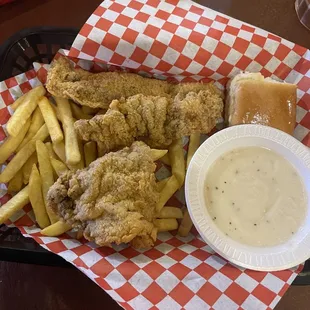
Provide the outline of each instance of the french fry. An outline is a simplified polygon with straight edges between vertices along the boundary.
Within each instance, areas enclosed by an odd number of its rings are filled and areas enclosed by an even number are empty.
[[[1,206],[0,211],[0,224],[2,224],[7,220],[16,212],[21,209],[27,204],[29,203],[29,189],[27,185],[25,188],[20,191],[8,201],[8,202]]]
[[[82,140],[78,139],[79,153],[80,151],[81,158],[80,162],[76,165],[78,169],[83,169],[85,166],[85,162],[84,149],[83,145]]]
[[[169,154],[168,153],[166,154],[161,158],[160,157],[160,161],[164,163],[166,165],[171,166],[170,157],[169,159]]]
[[[190,135],[189,145],[187,155],[187,163],[186,167],[187,169],[193,156],[197,149],[199,148],[200,144],[200,133],[195,133]]]
[[[29,93],[30,91],[31,93],[31,89],[29,92],[25,94],[18,98],[15,102],[10,105],[10,107],[14,112],[17,109],[26,98]]]
[[[65,163],[66,161],[65,149],[65,145],[64,142],[61,142],[57,144],[52,143],[53,149],[56,154],[61,160],[61,161]]]
[[[160,197],[158,202],[156,208],[157,213],[161,213],[160,212],[165,205],[166,203],[179,188],[179,183],[175,176],[173,175],[172,175],[167,182],[166,186],[163,189],[160,193]]]
[[[36,152],[32,154],[23,166],[22,169],[23,176],[23,180],[24,184],[28,184],[32,169],[32,166],[38,162],[37,156]]]
[[[56,154],[59,158],[70,170],[75,171],[79,168],[75,166],[77,165],[71,165],[66,163],[65,146],[65,145],[62,141],[61,143],[55,144],[53,144],[53,150],[54,150]]]
[[[50,142],[46,142],[45,145],[47,148],[49,155],[51,161],[52,158],[57,160],[58,158],[53,149],[52,143]],[[57,180],[59,175],[57,173],[55,169],[54,170],[53,168],[53,172],[54,180]],[[53,167],[54,168],[54,166],[52,165]],[[52,164],[52,161],[51,163]]]
[[[68,163],[66,164],[71,171],[76,171],[85,167],[85,158],[84,153],[82,140],[78,139],[79,150],[81,155],[81,159],[78,163],[73,165]]]
[[[179,188],[183,185],[185,177],[185,163],[183,150],[182,139],[178,139],[174,141],[173,142],[169,148],[169,156],[171,164],[172,172],[172,173],[177,179],[179,183]]]
[[[53,146],[51,142],[46,142],[45,145],[48,151],[50,158],[58,159],[58,158],[53,149]]]
[[[157,183],[157,188],[160,193],[166,185],[170,177],[169,177],[167,178],[166,178],[158,182]]]
[[[155,225],[157,228],[159,233],[160,232],[169,231],[178,229],[178,223],[176,219],[155,219]]]
[[[31,121],[29,129],[24,139],[17,149],[18,152],[25,144],[31,140],[42,126],[44,124],[44,120],[41,112],[38,106],[33,113],[31,119]]]
[[[36,141],[38,140],[43,141],[49,136],[47,128],[45,124],[39,129],[39,130],[35,136],[19,151],[13,158],[0,175],[0,183],[6,183],[10,181],[14,176],[22,167],[34,152],[35,152],[36,148]]]
[[[8,185],[8,191],[9,193],[16,192],[20,191],[23,185],[23,177],[22,170],[19,170],[16,174],[10,181]]]
[[[91,141],[84,144],[84,151],[85,163],[86,167],[97,158],[97,146],[95,142]]]
[[[70,103],[72,111],[73,116],[77,119],[91,119],[92,117],[92,116],[87,114],[82,111],[82,110],[78,105],[71,101]]]
[[[47,201],[47,194],[49,189],[54,183],[53,171],[52,166],[50,160],[48,151],[45,145],[42,141],[36,141],[36,149],[38,157],[39,169],[42,180],[42,190],[43,198],[45,205],[47,213],[52,224],[58,221],[58,217],[50,207],[48,206]]]
[[[66,165],[62,162],[61,161],[56,159],[52,157],[50,157],[50,161],[52,166],[58,177],[62,174],[68,171],[68,169]]]
[[[49,131],[50,136],[53,143],[57,143],[61,142],[64,138],[63,134],[58,121],[55,113],[49,101],[46,97],[42,97],[38,102],[38,105],[40,109],[43,116],[45,122]]]
[[[25,124],[27,120],[31,115],[36,108],[40,97],[44,96],[45,92],[46,92],[44,87],[43,86],[39,86],[35,88],[34,88],[27,96],[25,100],[23,101],[9,120],[7,124],[7,130],[10,135],[15,136],[18,134]]]
[[[9,136],[0,146],[0,164],[4,163],[8,158],[18,147],[23,140],[30,126],[30,119],[28,119],[25,125],[21,130],[16,137]]]
[[[106,150],[103,143],[99,142],[97,142],[97,145],[98,157],[101,157],[105,155],[106,154]]]
[[[77,239],[79,240],[80,239],[83,237],[83,230],[81,229],[77,231],[76,238]]]
[[[153,160],[154,161],[155,161],[161,158],[168,153],[168,150],[167,150],[151,149],[151,156]]]
[[[51,102],[51,106],[59,122],[60,121],[62,124],[62,119],[58,109],[56,105],[55,104]]]
[[[55,237],[60,235],[66,232],[71,229],[71,226],[60,220],[55,223],[41,230],[41,234],[46,236]]]
[[[46,211],[42,191],[42,180],[38,170],[35,164],[33,164],[33,165],[29,181],[29,199],[31,203],[35,216],[37,222],[40,227],[40,228],[44,228],[50,225],[50,221]]]
[[[158,218],[165,219],[173,218],[178,219],[184,218],[183,217],[183,213],[181,209],[176,207],[164,206],[166,207],[163,207],[159,214]]]
[[[107,109],[99,109],[99,111],[95,114],[98,115],[102,115],[106,113],[107,111]]]
[[[189,233],[193,225],[192,221],[189,214],[188,210],[185,210],[184,215],[178,230],[178,235],[182,237],[186,237]]]
[[[94,115],[101,109],[97,108],[93,108],[86,106],[82,106],[82,109],[83,113],[93,116]]]
[[[66,163],[73,165],[78,164],[81,160],[81,154],[79,148],[78,139],[74,129],[74,122],[69,102],[67,99],[61,98],[55,98],[60,115],[63,121],[63,126],[65,137],[65,145],[66,159]]]

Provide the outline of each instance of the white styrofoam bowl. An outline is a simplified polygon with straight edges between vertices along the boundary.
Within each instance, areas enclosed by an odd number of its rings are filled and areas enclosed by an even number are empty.
[[[185,189],[185,194],[187,206],[191,217],[194,224],[201,236],[208,244],[212,248],[222,256],[231,262],[243,267],[255,270],[266,271],[271,271],[287,269],[302,263],[310,257],[310,150],[300,142],[291,136],[279,130],[270,127],[258,125],[239,125],[222,130],[208,138],[198,149],[192,159],[186,174]],[[243,244],[231,239],[222,232],[212,220],[208,212],[205,201],[204,192],[204,185],[207,172],[209,168],[215,160],[225,153],[233,149],[252,146],[264,147],[274,151],[286,158],[295,168],[298,172],[304,184],[308,199],[306,217],[302,225],[296,233],[286,243],[271,247],[256,247]]]

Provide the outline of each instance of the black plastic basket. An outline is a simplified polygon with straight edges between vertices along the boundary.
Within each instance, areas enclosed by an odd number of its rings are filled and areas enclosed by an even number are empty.
[[[78,33],[78,29],[70,28],[42,27],[26,29],[16,34],[7,40],[0,48],[0,81],[1,81],[16,75],[27,71],[32,68],[32,62],[50,63],[57,51],[61,48],[69,49]],[[20,233],[17,228],[9,228],[4,225],[0,225],[0,260],[48,265],[67,266],[72,266],[59,256],[45,250],[32,239],[23,237]],[[308,260],[305,265],[303,272],[297,277],[293,284],[298,285],[310,285],[310,261]]]
[[[78,33],[78,29],[74,28],[41,27],[40,27],[36,28],[25,29],[14,35],[10,38],[2,45],[0,47],[0,81],[2,81],[16,75],[27,71],[32,68],[32,62],[50,63],[57,51],[61,48],[69,49]]]
[[[69,49],[78,33],[78,29],[74,28],[42,27],[38,27],[23,30],[9,38],[6,42],[0,46],[0,82],[11,77],[27,71],[33,68],[33,62],[50,63],[54,56],[60,48]],[[9,228],[4,225],[0,225],[0,260],[48,265],[67,266],[72,266],[60,257],[44,249],[32,239],[23,237],[17,228]]]

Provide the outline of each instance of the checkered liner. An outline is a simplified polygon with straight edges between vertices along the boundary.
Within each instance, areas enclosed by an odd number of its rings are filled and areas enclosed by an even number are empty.
[[[83,27],[70,52],[72,59],[76,65],[91,71],[113,70],[118,69],[113,65],[125,67],[130,71],[182,81],[215,80],[222,86],[229,78],[241,70],[260,71],[266,76],[284,80],[298,85],[297,125],[295,131],[295,137],[310,147],[310,51],[267,32],[187,1],[161,1],[157,0],[139,1],[118,1],[105,1],[94,13]],[[170,233],[160,234],[154,248],[147,250],[137,250],[124,246],[119,246],[112,248],[99,248],[95,245],[84,240],[75,240],[72,232],[57,238],[43,237],[33,223],[33,215],[28,206],[13,217],[8,224],[17,225],[25,237],[32,237],[45,248],[60,255],[73,264],[104,289],[122,306],[127,309],[210,309],[273,309],[303,266],[279,272],[256,272],[237,267],[229,263],[214,252],[194,231],[185,239]],[[37,75],[32,71],[0,83],[0,141],[5,138],[5,125],[10,115],[8,106],[22,93],[26,92],[29,85],[33,86],[40,82],[45,83],[47,66],[36,64],[35,69]],[[169,201],[169,205],[184,206],[184,193],[180,191]],[[161,179],[169,173],[166,166],[160,164],[157,168],[157,177]],[[5,186],[0,186],[0,205],[8,199]],[[86,60],[96,60],[96,64]],[[187,143],[185,139],[185,151]]]

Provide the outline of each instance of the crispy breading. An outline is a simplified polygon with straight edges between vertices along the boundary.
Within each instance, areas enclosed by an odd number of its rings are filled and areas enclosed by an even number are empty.
[[[54,60],[48,74],[46,87],[51,94],[55,96],[71,99],[80,104],[95,108],[105,108],[115,99],[126,98],[139,93],[147,95],[162,96],[167,96],[171,85],[164,81],[154,79],[144,78],[142,76],[132,73],[108,72],[96,73],[92,73],[79,69],[73,69],[68,58],[61,57],[56,60]]]
[[[153,222],[156,215],[156,204],[159,199],[154,172],[156,167],[151,156],[151,149],[142,142],[135,142],[131,146],[116,152],[107,154],[93,162],[87,168],[73,172],[69,171],[61,176],[48,192],[48,203],[65,222],[84,231],[84,237],[91,241],[95,241],[99,246],[124,243],[129,243],[138,248],[152,246],[156,240],[157,230]]]
[[[209,84],[195,83],[191,83],[171,84],[166,81],[143,77],[137,74],[121,72],[109,72],[93,73],[80,69],[74,69],[68,59],[63,56],[53,61],[48,74],[46,87],[51,94],[57,97],[71,99],[80,104],[94,108],[107,108],[111,102],[115,99],[127,98],[137,94],[142,94],[148,96],[157,96],[173,98],[179,94],[183,96],[190,92],[194,92],[198,93],[201,90],[207,90],[210,88]]]
[[[223,109],[223,102],[218,90],[210,83],[206,88],[197,92],[179,92],[174,98],[154,96],[145,96],[141,94],[130,97],[127,99],[113,100],[106,114],[96,116],[89,120],[80,120],[75,123],[75,129],[82,140],[89,141],[96,141],[100,143],[102,149],[106,152],[118,149],[124,146],[129,146],[134,140],[142,140],[152,147],[156,147],[160,148],[167,147],[175,139],[197,132],[202,133],[209,133],[215,125],[217,121],[221,116]]]

